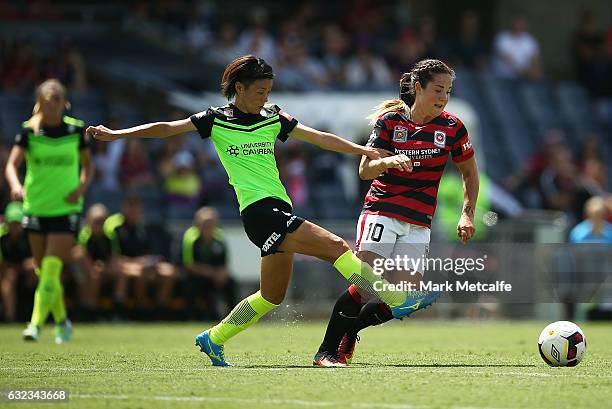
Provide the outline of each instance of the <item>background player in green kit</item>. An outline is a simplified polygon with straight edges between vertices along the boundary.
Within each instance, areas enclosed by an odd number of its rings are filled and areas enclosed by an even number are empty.
[[[83,204],[83,195],[93,175],[93,167],[90,156],[89,145],[82,121],[64,115],[65,109],[69,107],[66,97],[66,88],[57,80],[51,79],[42,83],[36,90],[36,101],[31,118],[24,123],[22,131],[18,134],[8,160],[5,173],[10,186],[12,200],[23,200],[23,226],[27,232],[39,279],[35,295],[31,322],[23,333],[24,340],[37,341],[40,330],[51,312],[55,322],[55,341],[59,344],[70,339],[72,328],[67,316],[60,277],[64,264],[69,258],[79,226],[79,219]],[[19,180],[18,169],[24,157],[27,167],[24,184]]]
[[[274,146],[277,139],[284,141],[290,136],[328,150],[367,156],[373,160],[381,157],[379,150],[354,144],[335,135],[307,127],[274,105],[266,105],[273,83],[273,70],[265,61],[252,55],[246,55],[233,60],[224,71],[221,84],[223,95],[234,102],[222,107],[208,109],[183,120],[153,123],[121,130],[112,130],[102,126],[91,127],[86,131],[96,138],[109,141],[124,137],[131,138],[167,137],[197,130],[203,138],[211,138],[237,196],[242,220],[247,236],[261,251],[260,290],[240,302],[222,322],[196,336],[196,345],[209,356],[214,365],[227,366],[222,345],[233,336],[257,322],[261,317],[280,304],[284,298],[292,272],[294,253],[309,255],[331,262],[340,273],[352,283],[371,291],[382,288],[381,278],[373,273],[371,268],[356,257],[344,240],[324,229],[293,214],[290,200],[280,180],[274,154]],[[409,301],[411,294],[382,290],[375,293],[388,305],[397,306]]]

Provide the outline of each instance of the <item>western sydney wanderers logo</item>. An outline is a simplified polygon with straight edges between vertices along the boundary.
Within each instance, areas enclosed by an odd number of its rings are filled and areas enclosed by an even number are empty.
[[[395,126],[394,128],[393,137],[393,141],[396,142],[406,142],[407,140],[408,134],[408,130],[406,127],[400,126]]]
[[[437,130],[435,131],[434,132],[434,144],[440,148],[444,148],[446,143],[446,135],[444,131],[441,131]]]

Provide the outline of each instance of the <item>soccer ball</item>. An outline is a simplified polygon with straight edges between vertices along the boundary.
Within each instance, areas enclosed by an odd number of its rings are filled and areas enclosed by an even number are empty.
[[[572,367],[577,365],[582,359],[586,351],[586,338],[583,331],[574,323],[567,321],[557,321],[546,326],[541,333],[538,340],[538,347],[540,355],[545,362],[551,366],[565,366]]]

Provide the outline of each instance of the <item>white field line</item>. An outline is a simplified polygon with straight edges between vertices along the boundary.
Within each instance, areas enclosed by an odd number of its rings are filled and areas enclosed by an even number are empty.
[[[227,372],[284,372],[297,370],[304,371],[345,371],[349,373],[357,371],[372,373],[380,372],[407,373],[441,373],[456,374],[461,376],[486,374],[506,376],[529,377],[547,377],[562,378],[566,377],[601,378],[610,378],[612,375],[594,374],[556,373],[508,371],[498,371],[494,372],[478,369],[469,369],[465,372],[466,368],[462,367],[451,368],[445,367],[361,367],[339,368],[325,368],[303,367],[293,368],[271,367],[245,367],[217,368],[209,366],[197,368],[174,368],[154,367],[132,368],[108,368],[86,367],[61,367],[39,368],[17,367],[0,367],[0,371],[15,372],[31,372],[35,373],[46,372],[85,372],[118,373],[175,372],[201,372],[218,371],[218,373]]]
[[[273,405],[313,407],[342,407],[365,408],[402,409],[426,409],[429,407],[423,406],[417,406],[410,404],[394,404],[372,403],[351,403],[344,401],[319,401],[305,400],[283,399],[252,399],[246,398],[191,396],[154,396],[132,395],[82,394],[71,394],[69,398],[88,399],[125,400],[171,401],[198,402],[222,402],[237,403],[249,405]]]
[[[293,400],[295,399],[255,399],[226,397],[166,396],[121,395],[101,394],[71,394],[70,398],[84,399],[121,400],[171,401],[196,402],[222,402],[237,403],[251,405],[274,405],[312,407],[338,407],[361,408],[402,409],[425,409],[432,408],[429,406],[408,404],[409,403],[383,403],[361,402],[331,401]],[[447,409],[497,409],[489,407],[450,407]]]

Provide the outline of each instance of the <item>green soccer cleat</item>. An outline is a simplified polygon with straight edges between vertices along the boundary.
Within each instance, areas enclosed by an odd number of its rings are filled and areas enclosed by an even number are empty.
[[[38,341],[40,331],[39,327],[31,323],[28,323],[27,327],[23,330],[22,335],[24,341]]]
[[[65,319],[63,322],[55,325],[55,344],[62,344],[69,341],[72,337],[73,330],[71,321],[69,319]]]

